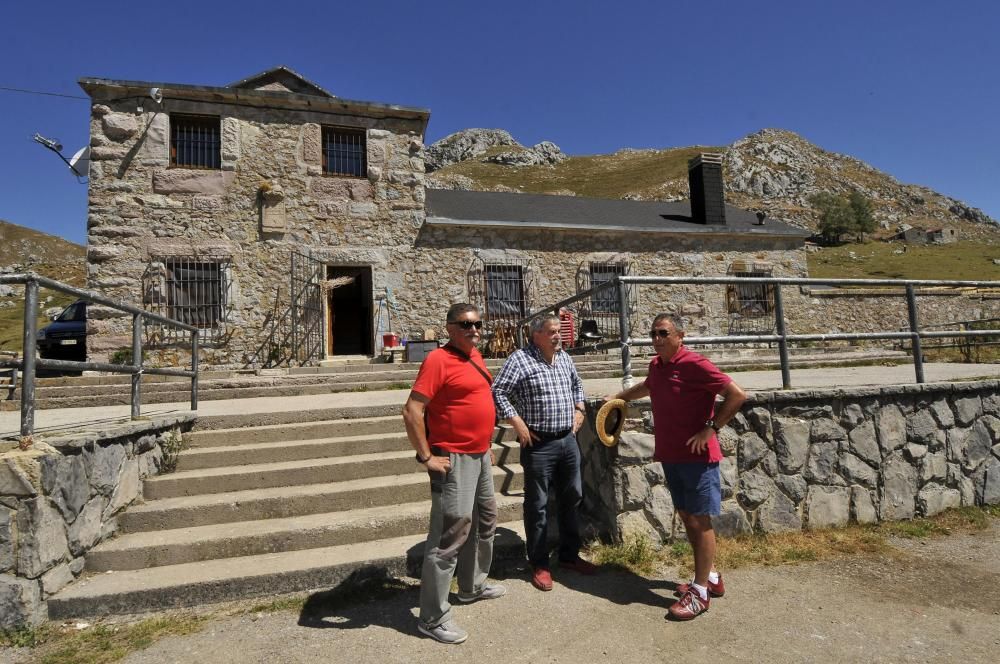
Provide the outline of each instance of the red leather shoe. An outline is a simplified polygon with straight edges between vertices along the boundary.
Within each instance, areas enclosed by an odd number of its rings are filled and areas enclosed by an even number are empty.
[[[668,610],[669,615],[675,619],[683,621],[690,620],[705,612],[709,609],[710,600],[701,598],[698,593],[693,588],[689,588],[687,592],[682,595],[680,599],[671,606]]]
[[[721,574],[719,574],[718,583],[707,582],[707,588],[709,596],[716,598],[723,597],[725,593],[725,589],[723,579]],[[678,596],[683,595],[690,588],[690,584],[686,583],[682,583],[676,587],[675,592]]]
[[[548,569],[540,568],[535,568],[533,571],[531,581],[532,585],[543,591],[551,591],[553,588],[553,584],[551,574]]]
[[[573,561],[560,561],[559,564],[560,569],[565,569],[572,570],[584,575],[594,575],[598,573],[600,567],[580,558],[578,558]]]

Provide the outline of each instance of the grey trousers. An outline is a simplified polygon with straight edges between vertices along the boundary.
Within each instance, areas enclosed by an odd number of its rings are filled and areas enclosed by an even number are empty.
[[[451,581],[457,570],[459,591],[465,593],[478,592],[486,581],[493,558],[493,545],[497,520],[497,508],[489,452],[481,454],[449,454],[451,469],[446,473],[430,473],[432,498],[429,533],[426,545],[421,580],[419,620],[427,626],[433,627],[451,619],[451,606],[448,600]]]

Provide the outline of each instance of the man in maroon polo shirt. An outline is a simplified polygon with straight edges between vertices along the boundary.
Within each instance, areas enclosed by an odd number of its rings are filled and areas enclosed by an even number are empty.
[[[669,615],[678,620],[690,620],[709,608],[709,595],[721,597],[725,591],[722,579],[714,566],[716,543],[711,517],[719,515],[721,507],[721,490],[719,463],[723,458],[716,434],[737,412],[746,398],[744,391],[728,376],[720,371],[706,358],[683,346],[684,328],[683,318],[674,314],[660,314],[654,319],[650,334],[656,355],[650,363],[646,380],[611,397],[630,400],[651,396],[655,434],[654,459],[661,462],[674,505],[684,524],[695,557],[695,576],[690,584],[680,584],[677,589],[681,598],[669,608]],[[715,406],[716,395],[721,395],[724,400],[717,412]]]

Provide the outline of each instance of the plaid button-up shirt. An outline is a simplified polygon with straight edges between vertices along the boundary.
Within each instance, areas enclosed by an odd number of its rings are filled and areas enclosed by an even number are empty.
[[[537,346],[530,344],[524,348],[515,351],[507,360],[495,378],[493,385],[493,391],[498,417],[505,420],[519,414],[530,430],[545,432],[559,432],[573,427],[575,404],[584,402],[584,392],[582,382],[569,355],[561,350],[555,353],[552,364],[546,362]]]

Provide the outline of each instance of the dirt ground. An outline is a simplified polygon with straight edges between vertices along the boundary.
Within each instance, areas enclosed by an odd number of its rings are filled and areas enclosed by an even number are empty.
[[[213,618],[200,633],[165,639],[123,660],[131,664],[176,662],[208,664],[327,662],[501,661],[508,662],[641,662],[700,657],[724,661],[815,662],[1000,662],[1000,519],[990,529],[974,534],[919,540],[894,540],[892,554],[852,556],[820,563],[739,569],[726,573],[727,596],[712,601],[710,612],[686,624],[664,619],[677,578],[672,571],[646,578],[622,571],[606,571],[593,578],[569,572],[557,574],[554,592],[535,591],[521,572],[503,580],[510,592],[501,599],[456,607],[456,620],[471,633],[465,645],[443,646],[420,636],[415,628],[417,589],[411,585],[345,601],[331,601],[321,593],[311,597],[304,611],[282,611]],[[31,662],[29,651],[6,651],[17,662]]]

